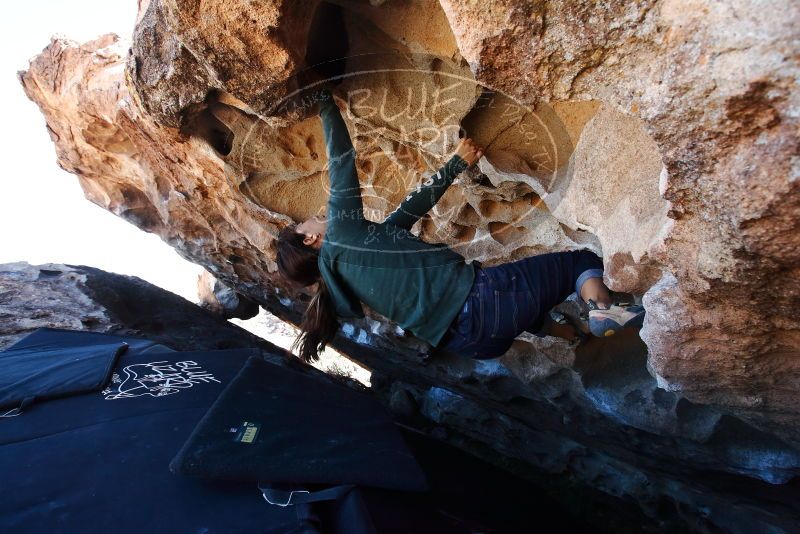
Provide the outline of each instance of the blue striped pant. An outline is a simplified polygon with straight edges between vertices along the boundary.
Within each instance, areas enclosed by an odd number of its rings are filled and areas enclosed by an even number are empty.
[[[479,359],[497,358],[509,349],[515,337],[525,331],[535,334],[540,331],[549,311],[576,290],[580,295],[580,288],[587,279],[598,277],[602,278],[603,266],[601,259],[593,252],[582,250],[538,255],[491,267],[479,267],[471,290],[458,314],[435,349]]]

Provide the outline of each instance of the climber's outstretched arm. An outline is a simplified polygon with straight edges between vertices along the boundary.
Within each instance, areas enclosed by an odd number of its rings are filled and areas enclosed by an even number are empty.
[[[328,226],[336,226],[341,223],[364,222],[363,206],[359,181],[355,165],[355,151],[348,131],[339,109],[335,103],[329,90],[321,90],[320,95],[320,113],[326,145],[330,183],[330,196],[328,202]]]
[[[459,155],[453,155],[450,160],[433,175],[429,177],[405,198],[402,202],[391,214],[387,216],[384,222],[408,229],[423,215],[430,211],[451,184],[456,176],[466,169],[468,165]]]
[[[401,204],[383,221],[409,230],[420,217],[431,210],[452,183],[456,176],[462,172],[470,165],[476,162],[482,156],[482,150],[468,138],[461,141],[455,153],[446,164],[437,171],[433,176],[429,177],[405,198]]]

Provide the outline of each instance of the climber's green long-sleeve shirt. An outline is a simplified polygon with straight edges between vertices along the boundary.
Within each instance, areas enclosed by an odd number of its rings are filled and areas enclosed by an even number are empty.
[[[435,347],[465,301],[475,277],[475,263],[467,264],[462,256],[445,245],[426,243],[410,232],[411,225],[434,206],[456,176],[469,165],[456,154],[436,173],[408,195],[398,208],[381,223],[365,220],[359,182],[355,165],[355,151],[338,107],[332,100],[322,102],[320,110],[327,147],[331,185],[328,206],[328,224],[318,262],[321,274],[330,291],[339,317],[346,318],[364,316],[359,300]]]

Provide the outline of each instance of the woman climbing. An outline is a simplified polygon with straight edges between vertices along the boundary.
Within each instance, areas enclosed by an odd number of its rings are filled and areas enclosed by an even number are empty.
[[[602,261],[591,251],[560,252],[525,258],[511,263],[483,268],[478,262],[466,263],[463,257],[445,245],[426,243],[410,232],[412,225],[433,207],[458,174],[479,160],[483,151],[471,139],[463,139],[447,163],[407,197],[381,224],[364,219],[360,187],[355,165],[355,151],[339,109],[327,88],[314,92],[311,100],[319,103],[329,165],[330,191],[326,217],[315,217],[280,230],[277,242],[277,262],[280,274],[299,285],[317,287],[305,313],[295,345],[304,361],[314,361],[339,329],[337,318],[363,317],[362,302],[438,349],[480,359],[502,356],[521,332],[574,338],[577,332],[571,325],[560,325],[551,320],[548,311],[575,291],[589,306],[589,324],[592,334],[605,337],[626,326],[640,326],[645,312],[639,307],[614,306],[602,278]]]

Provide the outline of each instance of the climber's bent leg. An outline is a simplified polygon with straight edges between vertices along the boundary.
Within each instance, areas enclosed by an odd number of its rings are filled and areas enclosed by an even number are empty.
[[[524,331],[546,336],[540,332],[550,310],[574,292],[578,278],[586,272],[602,274],[602,261],[591,251],[573,251],[535,256],[500,265],[478,269],[471,293],[448,333],[443,339],[441,345],[452,351],[475,358],[491,358],[500,356],[507,351],[516,337]]]

